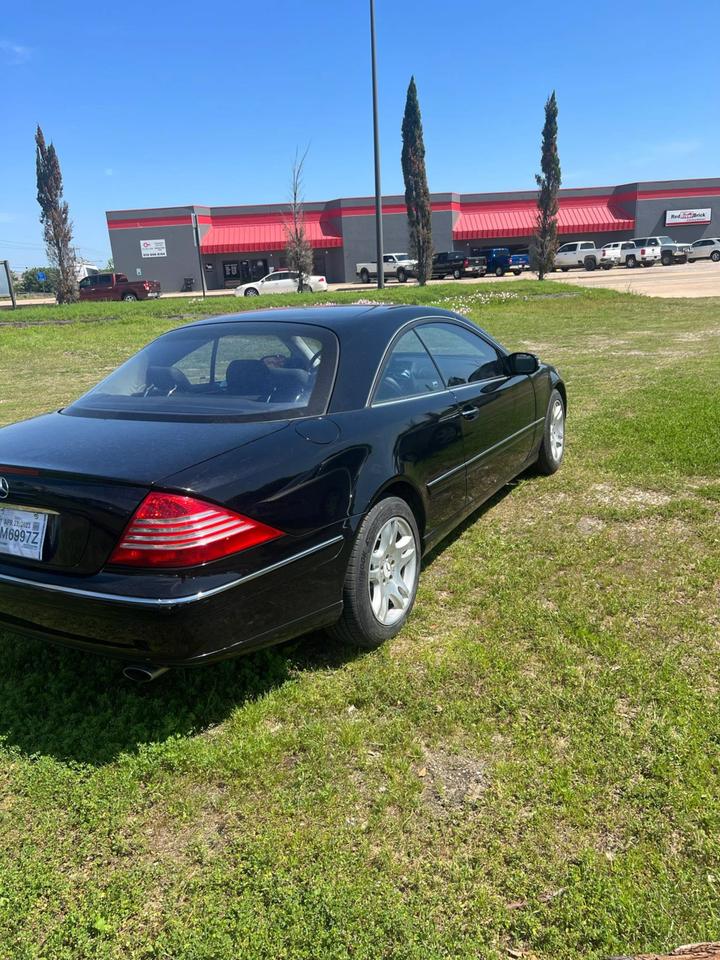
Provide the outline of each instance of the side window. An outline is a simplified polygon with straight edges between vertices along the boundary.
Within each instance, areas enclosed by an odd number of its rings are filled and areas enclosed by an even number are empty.
[[[383,262],[387,264],[391,264],[395,263],[395,257],[392,255],[384,255],[383,258]]]
[[[91,287],[91,277],[85,277],[80,281],[79,286],[80,289],[87,289]]]
[[[440,371],[447,386],[451,387],[504,375],[503,363],[496,350],[481,337],[466,329],[449,323],[426,324],[418,328],[418,334]]]
[[[94,279],[95,281],[94,286],[101,287],[108,287],[112,286],[112,274],[99,274]]]
[[[581,245],[581,249],[585,250],[594,248],[594,244],[591,242],[583,242]]]
[[[380,376],[372,403],[379,403],[437,392],[444,389],[436,368],[415,331],[409,331],[400,338],[392,349]]]
[[[212,357],[215,340],[210,340],[177,361],[174,365],[179,370],[187,377],[191,384],[210,383]]]
[[[572,243],[566,243],[559,248],[558,253],[568,253],[573,252],[576,248],[576,244]]]

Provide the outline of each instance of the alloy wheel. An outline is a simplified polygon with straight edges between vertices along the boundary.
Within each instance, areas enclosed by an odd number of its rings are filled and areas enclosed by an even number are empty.
[[[550,444],[552,456],[557,463],[562,456],[564,445],[564,408],[561,400],[556,399],[551,410],[550,431]]]
[[[385,626],[391,626],[403,617],[413,598],[418,572],[417,543],[411,526],[404,518],[396,516],[390,518],[380,529],[371,554],[368,572],[368,587],[372,611],[376,619]]]

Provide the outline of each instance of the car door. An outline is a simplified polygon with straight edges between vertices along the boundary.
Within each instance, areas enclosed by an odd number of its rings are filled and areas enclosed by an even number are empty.
[[[459,403],[467,465],[468,498],[474,501],[482,501],[522,470],[531,450],[535,420],[535,391],[530,377],[526,375],[507,376],[504,360],[493,344],[469,328],[452,322],[428,322],[417,327],[418,335],[441,373],[444,383],[455,395]]]
[[[113,291],[113,278],[112,274],[99,274],[94,279],[92,300],[108,300],[112,299]]]
[[[576,264],[575,263],[577,252],[577,243],[566,243],[558,249],[555,259],[555,265],[561,268],[567,268]]]
[[[262,295],[271,294],[277,294],[282,292],[281,284],[282,272],[277,271],[262,278],[257,285]]]
[[[406,475],[419,488],[426,492],[428,506],[426,533],[428,539],[434,539],[452,526],[453,518],[467,509],[466,456],[459,406],[453,392],[447,389],[440,374],[415,330],[411,329],[399,335],[392,347],[377,377],[371,402],[373,413],[375,443],[381,443],[384,435],[392,436],[392,473]]]

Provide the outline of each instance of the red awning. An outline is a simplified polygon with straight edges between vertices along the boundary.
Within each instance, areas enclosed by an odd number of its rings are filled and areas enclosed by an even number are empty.
[[[288,243],[286,218],[281,214],[263,216],[231,217],[224,222],[219,218],[214,220],[209,230],[201,239],[201,253],[206,254],[277,251],[286,249]],[[305,215],[305,233],[313,249],[327,249],[343,246],[342,237],[337,233],[331,221]]]
[[[526,237],[531,236],[536,227],[537,207],[533,201],[463,205],[453,229],[453,240],[469,240],[487,238]],[[617,206],[611,206],[607,199],[598,198],[561,200],[559,205],[558,233],[593,233],[624,230],[633,231],[636,222]]]

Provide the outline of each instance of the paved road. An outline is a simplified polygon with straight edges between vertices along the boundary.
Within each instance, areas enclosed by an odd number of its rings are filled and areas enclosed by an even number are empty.
[[[549,279],[591,288],[600,287],[658,297],[720,297],[720,265],[709,261],[690,264],[680,264],[667,267],[660,265],[650,268],[628,269],[624,267],[588,272],[583,269],[551,273]],[[454,282],[461,286],[472,284],[490,285],[500,283],[514,282],[520,279],[535,279],[535,274],[526,271],[519,279],[510,274],[501,279],[489,276],[477,280],[469,279]],[[351,290],[373,289],[372,285],[365,286],[354,284],[333,284],[330,289]],[[448,280],[430,282],[431,284],[453,282]],[[397,287],[396,281],[389,281],[388,286]]]
[[[651,296],[689,298],[720,296],[720,264],[708,261],[691,264],[680,264],[667,267],[660,265],[650,268],[637,268],[630,270],[623,267],[614,268],[608,271],[600,270],[589,272],[583,270],[571,271],[566,274],[553,273],[552,277],[567,282],[590,288],[601,287]]]

